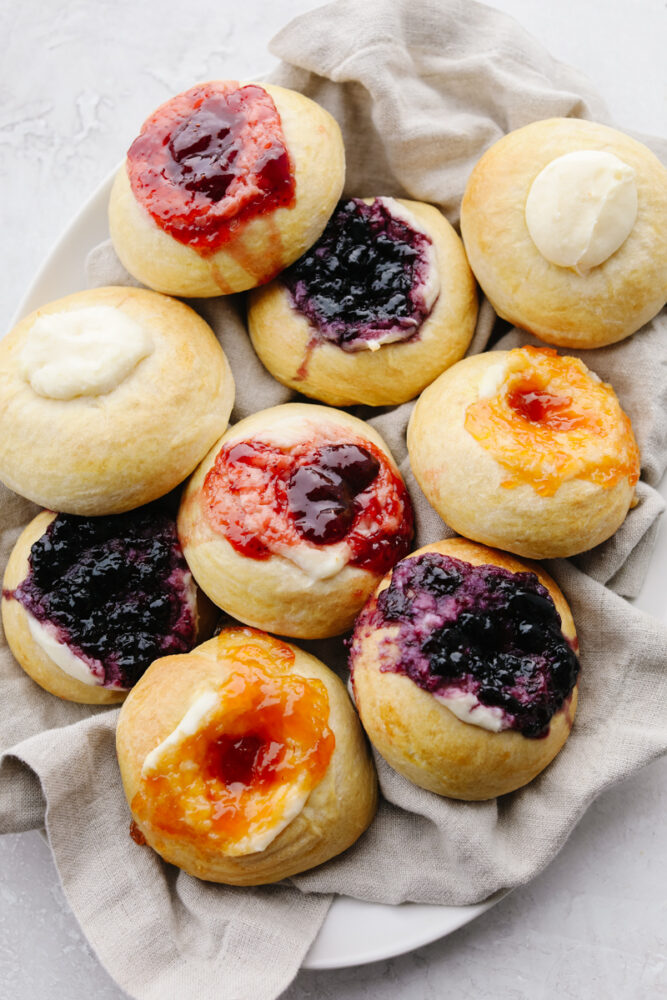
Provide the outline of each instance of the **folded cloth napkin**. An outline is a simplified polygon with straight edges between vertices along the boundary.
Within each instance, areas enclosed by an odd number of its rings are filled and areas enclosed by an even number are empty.
[[[554,856],[587,806],[604,788],[656,757],[666,748],[667,629],[623,600],[637,594],[663,503],[655,488],[667,464],[667,322],[664,313],[627,342],[585,354],[585,361],[616,388],[635,425],[644,461],[638,503],[614,538],[590,553],[549,566],[568,596],[580,634],[583,667],[579,710],[571,739],[552,765],[525,789],[491,802],[467,803],[446,800],[412,786],[378,759],[383,798],[376,820],[363,838],[340,858],[278,886],[240,890],[202,883],[172,868],[128,837],[129,820],[114,754],[116,711],[62,703],[32,684],[2,647],[0,665],[4,692],[0,720],[0,832],[10,832],[45,826],[67,897],[99,959],[130,996],[142,1000],[177,996],[183,1000],[269,1000],[279,995],[295,975],[337,892],[379,902],[471,903],[530,879]],[[301,90],[330,109],[342,125],[348,157],[347,194],[403,196],[437,203],[455,224],[466,178],[479,154],[506,131],[552,115],[605,118],[605,111],[582,77],[558,63],[508,17],[467,0],[343,0],[297,19],[278,35],[271,48],[283,61],[273,81]],[[244,327],[241,297],[195,303],[217,332],[235,372],[239,394],[234,419],[294,397],[267,374],[252,352]],[[416,506],[419,545],[450,533],[419,492],[406,459],[405,431],[412,404],[384,411],[358,410],[384,435],[399,462]],[[3,562],[35,507],[5,490],[0,495]],[[93,285],[131,281],[107,245],[91,253],[88,274]],[[345,671],[341,641],[305,644],[332,666]],[[496,317],[483,302],[472,351],[486,348]],[[530,339],[513,330],[498,346],[512,346]],[[667,159],[667,145],[653,147]]]

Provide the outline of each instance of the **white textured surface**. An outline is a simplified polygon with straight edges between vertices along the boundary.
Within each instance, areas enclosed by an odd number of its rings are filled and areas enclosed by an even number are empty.
[[[171,0],[58,0],[25,0],[0,6],[3,58],[0,74],[0,172],[4,194],[0,208],[4,246],[0,306],[4,328],[46,252],[85,199],[122,156],[148,111],[172,94],[203,78],[252,76],[272,66],[265,46],[274,32],[296,14],[319,5],[311,0],[248,0],[247,4],[201,0],[196,7]],[[302,972],[285,996],[289,1000],[312,998],[354,1000],[450,997],[502,1000],[603,997],[607,1000],[643,1000],[667,995],[667,839],[664,822],[667,809],[667,761],[661,761],[601,797],[588,812],[557,859],[534,883],[513,893],[483,917],[444,940],[397,959],[338,972]],[[667,118],[667,71],[663,54],[667,19],[663,0],[635,0],[613,5],[604,0],[566,0],[554,5],[532,0],[498,0],[494,5],[514,15],[555,54],[588,74],[606,98],[616,124],[635,131],[663,132]],[[0,1000],[120,1000],[123,996],[91,954],[64,900],[46,845],[37,834],[0,838]]]

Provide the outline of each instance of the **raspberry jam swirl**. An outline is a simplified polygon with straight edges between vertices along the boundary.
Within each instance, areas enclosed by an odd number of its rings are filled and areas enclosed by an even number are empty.
[[[507,471],[507,478],[502,484],[506,489],[529,483],[540,496],[553,496],[563,482],[575,478],[585,479],[607,490],[625,477],[632,487],[638,482],[640,468],[639,454],[629,419],[622,409],[611,386],[602,382],[577,358],[559,355],[552,349],[527,346],[508,352],[501,383],[492,394],[469,405],[465,417],[465,428]]]
[[[409,340],[418,336],[420,327],[431,311],[436,298],[434,249],[430,237],[418,228],[417,220],[392,199],[376,198],[370,205],[358,198],[340,201],[321,237],[303,256],[280,275],[280,280],[288,290],[293,306],[310,321],[315,341],[331,343],[348,352],[377,348],[383,344]]]
[[[434,551],[404,560],[393,571],[390,585],[368,603],[357,620],[351,646],[351,673],[364,636],[377,629],[396,626],[398,631],[381,646],[386,656],[379,669],[403,674],[454,710],[465,701],[469,708],[465,721],[494,730],[513,729],[532,739],[547,736],[551,719],[571,695],[580,667],[574,650],[562,633],[560,616],[548,591],[531,572],[514,573],[494,565],[473,565]]]
[[[14,591],[3,591],[3,597],[15,599],[61,643],[86,664],[97,683],[105,687],[124,689],[132,687],[154,659],[165,655],[190,651],[196,640],[196,617],[193,582],[180,546],[173,517],[156,504],[124,514],[92,518],[58,514],[30,550],[28,575]]]
[[[259,440],[243,440],[224,444],[205,479],[202,491],[202,505],[211,528],[222,534],[238,553],[260,560],[279,553],[291,559],[291,552],[306,547],[324,550],[336,545],[345,547],[340,567],[347,564],[381,575],[408,552],[413,530],[412,508],[405,486],[381,450],[369,441],[351,441],[349,431],[331,427],[326,434],[287,446]]]
[[[161,835],[183,838],[195,846],[212,846],[228,855],[242,855],[264,849],[301,810],[312,790],[324,778],[335,747],[335,736],[329,725],[329,696],[322,680],[293,673],[294,652],[281,641],[251,629],[225,629],[217,639],[228,670],[218,687],[206,689],[192,705],[177,728],[144,761],[140,787],[132,802],[132,811],[143,827]]]
[[[138,202],[146,209],[158,226],[175,239],[205,256],[220,250],[252,218],[295,203],[295,179],[291,159],[285,143],[280,116],[270,95],[262,87],[252,84],[241,87],[236,81],[214,81],[194,87],[163,104],[143,125],[140,134],[128,151],[127,167],[131,188]]]

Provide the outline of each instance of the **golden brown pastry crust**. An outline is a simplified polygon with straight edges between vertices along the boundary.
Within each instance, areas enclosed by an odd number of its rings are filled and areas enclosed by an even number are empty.
[[[330,114],[314,102],[291,90],[263,83],[261,87],[270,94],[280,115],[285,142],[293,162],[296,185],[296,204],[291,208],[283,208],[251,218],[223,248],[208,256],[202,256],[191,247],[180,243],[160,228],[134,197],[125,165],[118,172],[112,191],[109,209],[110,232],[114,247],[122,263],[132,275],[149,287],[169,294],[193,297],[205,297],[242,291],[268,280],[301,255],[321,234],[342,190],[345,170],[344,149],[339,126]]]
[[[565,480],[552,496],[540,495],[528,481],[506,489],[507,470],[467,430],[464,423],[468,406],[477,402],[483,378],[510,353],[495,351],[469,357],[452,367],[421,394],[409,421],[407,440],[412,470],[428,501],[449,526],[465,537],[533,559],[566,557],[588,550],[611,536],[624,520],[634,499],[635,487],[625,476],[607,488],[583,478]]]
[[[667,170],[644,145],[615,130],[602,125],[576,119],[551,119],[534,123],[510,133],[486,151],[471,174],[462,202],[461,225],[463,240],[473,272],[498,314],[552,344],[575,348],[593,348],[613,343],[629,336],[659,312],[667,299]],[[638,210],[634,227],[622,246],[603,263],[584,274],[550,263],[534,245],[525,222],[525,204],[532,182],[547,164],[561,155],[580,150],[601,150],[613,153],[634,170],[638,196]]]
[[[335,406],[362,404],[377,406],[399,404],[413,398],[443,371],[463,356],[472,338],[477,316],[476,286],[459,237],[441,213],[431,205],[396,198],[397,203],[412,212],[433,241],[438,263],[440,294],[431,312],[420,328],[419,336],[409,341],[382,345],[378,350],[344,351],[334,344],[320,341],[309,347],[314,332],[307,318],[292,306],[289,292],[279,279],[252,292],[249,298],[248,325],[253,346],[265,366],[278,381],[306,395]],[[374,199],[363,199],[370,204]]]
[[[223,535],[213,529],[203,512],[200,497],[202,485],[222,446],[228,442],[240,440],[270,440],[267,435],[277,421],[294,416],[303,422],[303,439],[308,440],[311,428],[328,424],[349,429],[350,439],[356,442],[370,441],[385,454],[394,473],[400,478],[400,474],[384,441],[370,425],[346,413],[321,406],[294,403],[272,408],[254,414],[232,427],[212,449],[192,476],[184,492],[178,518],[178,535],[187,561],[198,584],[215,604],[246,624],[282,635],[301,638],[326,638],[350,629],[356,615],[377,583],[379,576],[367,570],[347,565],[331,578],[315,580],[291,561],[277,554],[261,560],[247,557],[236,551]]]
[[[289,644],[281,644],[292,649],[295,659],[289,672],[305,678],[316,678],[325,685],[329,700],[329,726],[335,734],[335,748],[324,777],[312,790],[302,810],[263,851],[234,857],[221,854],[214,844],[200,846],[163,835],[143,823],[138,824],[148,843],[166,859],[200,879],[238,885],[253,885],[274,882],[327,861],[349,847],[366,830],[376,811],[377,791],[375,772],[359,722],[343,684],[320,660]],[[235,664],[229,657],[230,640],[239,630],[230,628],[186,655],[162,658],[154,663],[134,688],[121,711],[117,732],[117,751],[126,796],[130,806],[141,784],[141,770],[146,756],[172,732],[201,692],[220,683]],[[243,630],[252,638],[253,630]]]
[[[28,625],[29,614],[19,600],[7,598],[3,595],[1,605],[3,626],[9,647],[18,663],[29,676],[46,691],[63,699],[83,704],[115,704],[124,700],[129,692],[97,685],[88,685],[62,670],[35,640]],[[29,559],[31,547],[43,534],[57,515],[50,511],[42,511],[25,528],[17,540],[10,556],[3,579],[3,591],[13,591],[24,581],[29,572]],[[197,632],[198,642],[212,633],[218,613],[197,588]]]
[[[46,305],[22,320],[0,344],[0,478],[12,489],[46,508],[74,514],[95,515],[117,513],[138,507],[164,495],[184,480],[227,426],[234,396],[234,383],[227,360],[212,330],[194,311],[182,303],[147,290],[122,287],[107,287],[76,293]],[[100,306],[112,307],[150,331],[154,348],[117,387],[104,394],[53,400],[37,394],[19,372],[20,354],[31,327],[40,316]]]
[[[528,783],[548,765],[564,744],[570,732],[577,705],[578,685],[559,711],[553,716],[547,737],[530,739],[513,730],[493,732],[462,721],[431,694],[423,690],[406,675],[380,670],[380,663],[386,660],[396,626],[364,635],[360,650],[354,654],[353,684],[356,704],[364,727],[373,745],[394,769],[419,786],[448,797],[472,801],[484,800],[508,793]],[[412,558],[425,552],[438,552],[475,565],[492,564],[514,572],[534,572],[550,593],[561,617],[563,634],[570,641],[576,640],[575,628],[566,600],[555,583],[540,567],[459,538],[429,544],[406,558]],[[378,587],[376,595],[389,585],[389,574]]]

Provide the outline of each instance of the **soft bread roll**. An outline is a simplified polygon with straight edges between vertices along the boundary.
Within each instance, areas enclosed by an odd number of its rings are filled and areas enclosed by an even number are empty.
[[[84,515],[112,514],[138,507],[164,495],[185,479],[226,427],[234,398],[234,383],[227,360],[211,329],[194,311],[182,303],[150,291],[123,287],[107,287],[76,293],[42,307],[21,321],[0,344],[0,478],[14,491],[52,510]]]
[[[408,551],[412,534],[412,511],[405,487],[387,446],[370,425],[343,412],[310,404],[287,404],[253,414],[235,425],[213,448],[190,479],[183,496],[178,518],[179,539],[195,579],[214,603],[242,622],[283,635],[305,638],[325,638],[345,631],[387,568]],[[350,520],[345,531],[330,542],[313,541],[296,527],[296,516],[287,498],[293,475],[301,474],[302,465],[317,465],[317,456],[349,446],[362,449],[378,469],[363,491],[353,496],[331,468],[324,475],[323,494],[315,497],[312,506],[324,505],[323,515],[335,509]],[[227,464],[243,444],[260,451],[231,465]],[[259,470],[256,480],[252,479],[256,463],[276,472]],[[329,493],[332,478],[338,485]]]
[[[110,232],[114,248],[126,269],[143,283],[161,292],[192,297],[212,296],[241,291],[269,280],[304,252],[321,233],[342,190],[344,179],[344,150],[339,127],[331,115],[314,102],[293,91],[271,85],[244,84],[270,96],[277,111],[295,185],[293,204],[254,208],[250,206],[242,214],[230,206],[226,221],[231,223],[223,243],[211,253],[179,241],[156,223],[144,204],[136,199],[125,164],[119,171],[113,187],[109,209]],[[195,87],[159,108],[143,126],[142,137],[152,121],[160,121],[166,109],[178,102],[188,107],[176,119],[181,123],[190,113],[190,106],[205,94],[238,93],[241,85],[228,81],[215,81]],[[205,226],[207,205],[217,210],[220,199],[217,192],[214,200],[202,195],[200,218]],[[262,156],[262,132],[246,140],[258,146],[257,158]],[[166,200],[161,215],[169,222],[170,202]],[[244,190],[253,189],[254,180],[244,181]],[[160,126],[158,149],[165,149]],[[196,126],[206,132],[205,121]],[[225,167],[221,165],[217,175],[223,175]],[[243,143],[238,158],[243,156]],[[194,170],[199,162],[195,156]]]
[[[499,315],[550,343],[571,348],[592,348],[616,342],[630,335],[659,312],[667,299],[667,170],[643,144],[609,127],[577,119],[551,119],[531,124],[506,135],[485,153],[473,170],[463,198],[461,214],[462,235],[472,270]],[[602,177],[595,159],[584,167],[566,160],[561,191],[543,184],[535,189],[533,205],[528,202],[532,186],[543,170],[567,154],[613,154],[609,176]],[[598,256],[611,251],[600,263],[573,263],[601,234],[610,239]],[[525,214],[533,208],[541,229],[533,229],[540,244],[548,236],[551,256],[563,261],[562,265],[546,258],[532,238]],[[620,220],[621,226],[616,239],[610,231]],[[608,170],[603,157],[602,171]]]
[[[633,501],[640,469],[638,451],[629,421],[610,386],[603,383],[578,359],[558,355],[551,349],[526,347],[507,352],[489,352],[465,359],[447,371],[420,396],[408,426],[408,448],[412,469],[429,502],[448,525],[464,536],[534,559],[570,556],[589,549],[611,536],[623,521]]]
[[[442,214],[434,207],[419,202],[396,199],[363,199],[369,206],[380,200],[412,227],[413,221],[432,242],[434,276],[429,279],[436,287],[434,304],[413,335],[404,340],[383,342],[378,346],[348,350],[323,338],[315,325],[297,307],[283,275],[267,286],[254,290],[249,297],[248,326],[253,345],[264,365],[280,382],[306,395],[335,406],[362,404],[378,406],[399,404],[411,399],[448,367],[464,355],[474,332],[477,313],[476,287],[460,239]],[[375,277],[362,263],[356,279],[361,288],[366,288]],[[335,213],[321,240],[333,240],[337,230]],[[318,295],[319,285],[315,281],[308,289],[310,295]],[[383,286],[383,295],[390,300],[393,286]],[[347,264],[347,279],[357,274]],[[379,276],[387,269],[380,264]],[[339,296],[347,294],[344,287]]]
[[[117,732],[117,751],[126,796],[141,836],[167,861],[204,880],[240,885],[253,885],[274,882],[324,862],[348,848],[365,830],[375,814],[377,794],[375,773],[357,717],[341,681],[317,659],[291,645],[247,628],[230,628],[187,655],[156,660],[131,693],[121,711]],[[273,740],[272,751],[280,766],[285,745],[288,765],[295,745],[299,759],[280,783],[264,753]],[[185,785],[166,796],[169,766],[189,775]],[[267,710],[261,699],[269,693],[274,707]],[[263,799],[257,787],[263,779],[266,795]],[[184,737],[184,730],[195,735],[196,744]],[[316,765],[308,774],[306,758]],[[288,716],[282,716],[291,698]],[[188,713],[187,722],[174,734]]]
[[[394,769],[419,786],[453,799],[484,800],[513,791],[532,780],[556,756],[569,735],[577,705],[578,683],[574,686],[550,720],[546,734],[533,739],[511,728],[494,731],[469,721],[480,711],[478,703],[463,719],[455,712],[457,701],[441,701],[401,670],[402,659],[410,656],[401,633],[400,614],[394,614],[395,620],[376,620],[378,595],[387,589],[391,580],[388,574],[359,617],[352,640],[350,660],[355,700],[363,725],[373,745]],[[394,571],[428,553],[437,553],[474,566],[496,566],[515,574],[533,573],[550,595],[561,620],[566,649],[577,650],[576,633],[568,605],[556,584],[539,566],[522,562],[506,554],[457,538],[428,545],[407,557]],[[427,627],[424,615],[415,619],[414,633],[421,643],[428,641],[436,628],[433,615]],[[483,638],[483,651],[490,658],[498,648],[499,634]],[[431,674],[424,680],[437,690],[438,677]],[[423,593],[417,593],[412,599],[423,602]]]
[[[31,576],[31,547],[42,538],[57,515],[50,511],[43,511],[28,524],[19,537],[11,553],[3,579],[2,620],[8,644],[18,663],[31,678],[45,690],[63,699],[84,704],[109,704],[124,701],[128,688],[119,686],[120,681],[116,678],[107,683],[102,675],[95,675],[78,653],[70,649],[62,636],[54,644],[55,623],[51,623],[51,640],[43,630],[43,624],[35,619],[15,591]],[[184,589],[182,599],[191,605],[185,612],[184,631],[192,621],[192,645],[211,635],[218,613],[191,580],[190,575],[181,569],[180,579]],[[102,608],[113,594],[104,587],[107,582],[99,573],[99,559],[97,567],[90,566],[82,581],[86,591],[98,597],[92,599],[90,606]],[[180,593],[173,584],[165,589],[163,579],[158,592],[154,582],[151,598]],[[56,663],[54,655],[62,662]],[[91,614],[88,606],[85,614]]]

